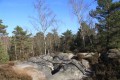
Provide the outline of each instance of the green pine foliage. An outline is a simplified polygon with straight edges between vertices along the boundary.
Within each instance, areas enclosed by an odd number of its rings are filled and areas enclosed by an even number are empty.
[[[0,20],[0,63],[4,63],[8,61],[9,61],[9,56],[6,49],[5,49],[7,45],[5,44],[3,39],[2,38],[6,37],[7,32],[6,31],[7,26],[6,26],[2,24],[2,20]]]
[[[17,26],[14,30],[13,32],[14,36],[12,36],[11,41],[11,47],[9,51],[10,55],[10,60],[23,60],[29,58],[32,53],[31,54],[32,50],[31,52],[32,48],[31,45],[32,47],[32,40],[31,42],[32,38],[31,37],[30,38],[31,34],[28,34],[26,30],[25,32],[22,28],[23,27]]]
[[[66,32],[62,33],[61,40],[61,44],[60,45],[61,51],[66,52],[71,52],[71,50],[74,45],[73,46],[74,38],[74,37],[71,30],[67,30]]]
[[[5,62],[9,61],[9,57],[8,53],[6,53],[1,42],[0,43],[0,63],[7,63]]]
[[[120,80],[120,61],[119,63],[120,56],[118,55],[117,57],[111,58],[107,57],[106,50],[107,51],[108,54],[109,52],[107,50],[112,49],[120,49],[120,2],[113,2],[113,0],[97,0],[98,4],[98,7],[97,5],[96,10],[90,12],[90,15],[98,20],[98,23],[96,23],[96,27],[98,31],[97,34],[97,50],[101,52],[102,53],[99,59],[99,63],[93,65],[92,67],[95,73],[94,74],[92,77],[92,80]],[[88,78],[87,80],[89,80]]]
[[[120,2],[115,2],[117,3],[113,3],[110,7],[109,11],[110,13],[107,19],[107,22],[110,27],[108,31],[110,38],[109,47],[112,48],[120,48]]]
[[[105,49],[107,50],[113,48],[120,48],[120,21],[119,23],[120,17],[120,2],[117,2],[113,3],[113,0],[107,0],[101,1],[103,0],[97,0],[98,4],[98,7],[97,5],[96,10],[92,10],[90,13],[90,14],[92,17],[97,19],[98,21],[98,23],[96,23],[96,27],[98,31],[97,36],[98,40],[97,38],[98,42],[97,40],[98,43],[96,43],[100,46],[96,48],[100,48],[98,49],[102,51],[104,49],[105,51]]]

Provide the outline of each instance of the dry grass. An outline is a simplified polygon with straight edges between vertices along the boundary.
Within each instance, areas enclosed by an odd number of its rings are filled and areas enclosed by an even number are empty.
[[[14,62],[10,62],[6,64],[1,64],[0,67],[0,80],[46,80],[45,74],[44,73],[40,71],[35,68],[34,67],[33,65],[25,64],[17,64]]]
[[[26,74],[27,75],[23,74],[18,74],[14,71],[12,67],[14,64],[12,63],[8,64],[6,64],[0,65],[0,80],[32,80],[32,78]]]

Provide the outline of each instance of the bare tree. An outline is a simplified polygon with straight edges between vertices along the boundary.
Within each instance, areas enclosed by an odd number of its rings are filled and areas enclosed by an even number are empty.
[[[91,5],[91,3],[94,3],[92,2],[88,5],[84,3],[84,0],[69,0],[69,2],[71,6],[73,13],[76,17],[80,26],[82,39],[83,39],[83,44],[85,48],[85,36],[83,26],[81,24],[84,20],[83,21],[83,17],[86,17],[84,16],[86,11],[88,11],[88,10]]]
[[[85,47],[85,43],[83,31],[83,26],[82,28],[81,24],[83,20],[83,13],[82,12],[84,7],[83,2],[85,0],[70,0],[71,8],[72,6],[73,13],[77,18],[78,22],[80,26],[82,39],[83,39],[83,44]]]
[[[36,22],[34,24],[32,21],[32,25],[33,24],[35,29],[40,32],[40,31],[43,32],[44,36],[44,49],[45,47],[44,51],[46,55],[46,34],[45,36],[46,32],[50,26],[54,25],[55,21],[56,23],[55,16],[48,6],[45,2],[44,0],[38,0],[35,4],[34,6],[37,12],[37,17],[36,18],[34,17],[31,18]]]

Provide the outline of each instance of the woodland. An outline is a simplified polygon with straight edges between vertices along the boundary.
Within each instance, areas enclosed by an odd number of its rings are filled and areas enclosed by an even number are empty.
[[[12,32],[12,36],[8,36],[9,33],[5,29],[10,26],[8,25],[3,24],[4,20],[0,20],[0,64],[3,64],[8,62],[9,61],[14,61],[19,60],[23,61],[29,59],[29,58],[39,56],[39,55],[56,54],[60,52],[68,53],[72,53],[76,54],[82,52],[89,52],[100,53],[101,55],[99,59],[99,62],[95,64],[90,64],[94,67],[95,73],[91,79],[86,79],[89,80],[120,80],[120,54],[117,58],[111,59],[108,61],[106,61],[105,55],[110,49],[114,49],[119,50],[119,55],[120,53],[120,1],[113,2],[115,1],[113,0],[95,0],[96,3],[97,1],[97,6],[95,10],[90,10],[88,19],[84,21],[83,12],[81,12],[89,6],[84,6],[82,2],[84,0],[69,0],[70,7],[72,10],[72,12],[75,16],[77,20],[79,25],[80,25],[78,30],[75,35],[71,30],[68,29],[60,35],[59,34],[59,30],[58,32],[57,28],[53,28],[50,32],[47,33],[48,28],[51,27],[55,26],[58,22],[55,16],[48,7],[49,7],[42,2],[42,0],[38,0],[38,2],[36,2],[34,7],[38,14],[38,19],[37,19],[33,17],[29,18],[33,21],[32,23],[33,27],[37,30],[37,33],[34,35],[31,33],[25,30],[20,26],[16,26]],[[93,19],[97,19],[97,22],[94,22]],[[36,22],[40,24],[41,25],[35,25]],[[104,74],[101,72],[105,72]],[[94,57],[93,60],[91,61],[94,61]],[[39,29],[41,28],[42,30]]]

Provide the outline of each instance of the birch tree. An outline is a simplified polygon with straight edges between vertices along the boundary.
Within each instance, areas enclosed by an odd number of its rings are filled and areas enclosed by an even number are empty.
[[[32,18],[34,21],[32,23],[35,29],[39,32],[43,32],[44,36],[44,52],[46,55],[46,35],[45,37],[46,32],[48,29],[50,27],[54,24],[56,20],[55,21],[55,16],[48,6],[48,4],[46,4],[44,0],[38,0],[35,4],[34,6],[37,12],[37,17],[32,17]]]
[[[76,17],[81,30],[80,35],[82,36],[83,44],[84,48],[85,46],[85,35],[84,30],[82,25],[81,25],[84,20],[83,17],[85,18],[86,11],[88,11],[88,10],[91,5],[91,3],[88,5],[84,3],[84,0],[69,0],[69,2],[71,6],[72,11],[73,13]],[[92,1],[92,3],[93,3],[93,2]]]

